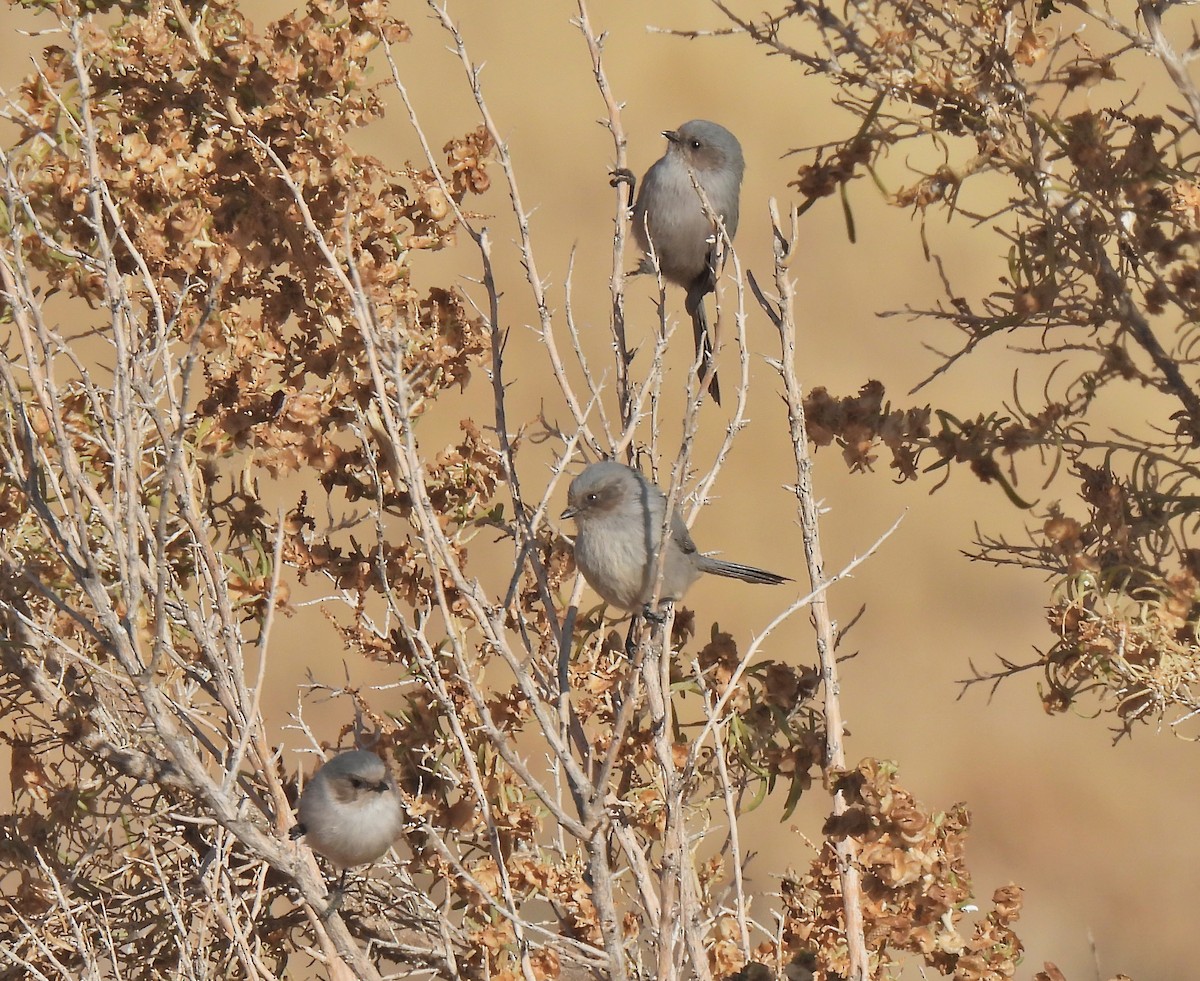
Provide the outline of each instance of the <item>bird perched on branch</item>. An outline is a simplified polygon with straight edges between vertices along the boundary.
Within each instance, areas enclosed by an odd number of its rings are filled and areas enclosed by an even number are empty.
[[[575,562],[588,584],[609,603],[629,612],[656,614],[647,608],[655,594],[667,499],[660,489],[636,470],[615,461],[602,461],[590,465],[572,481],[568,493],[568,505],[561,518],[575,520],[578,530],[574,543]],[[781,584],[789,578],[757,568],[701,555],[679,513],[675,510],[667,527],[667,538],[659,598],[662,603],[677,601],[703,572],[760,584]]]
[[[633,234],[645,254],[637,272],[655,272],[654,256],[663,279],[685,289],[685,308],[693,323],[700,381],[706,383],[714,400],[720,405],[720,392],[712,360],[713,348],[703,301],[704,295],[715,291],[719,250],[717,228],[705,210],[692,178],[703,190],[712,214],[719,217],[730,240],[736,234],[739,218],[739,195],[745,165],[739,142],[728,129],[708,120],[692,120],[675,129],[662,132],[668,141],[667,151],[644,175],[633,211]],[[620,175],[632,183],[632,175]]]
[[[297,807],[298,822],[292,833],[293,838],[303,836],[313,850],[327,859],[343,873],[335,893],[334,908],[340,900],[346,868],[375,862],[385,854],[403,830],[404,816],[398,789],[385,763],[375,753],[355,749],[335,756],[318,769],[305,787]]]

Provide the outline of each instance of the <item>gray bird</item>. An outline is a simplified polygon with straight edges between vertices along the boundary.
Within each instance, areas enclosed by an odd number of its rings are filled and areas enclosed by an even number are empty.
[[[666,504],[666,498],[662,491],[638,471],[612,460],[591,464],[570,483],[567,506],[560,517],[574,519],[578,527],[574,548],[576,564],[589,584],[608,603],[630,612],[644,612],[654,594]],[[661,603],[677,601],[703,572],[755,583],[777,584],[791,580],[757,568],[700,555],[677,509],[672,515],[660,594]]]
[[[294,836],[303,835],[311,848],[342,870],[376,861],[386,853],[403,829],[404,817],[397,788],[383,761],[371,751],[356,750],[340,753],[319,768],[305,787],[297,807],[298,825]]]
[[[689,175],[690,170],[706,194],[712,211],[720,216],[730,240],[738,228],[740,187],[745,167],[740,143],[726,128],[706,120],[692,120],[675,129],[662,132],[669,142],[665,155],[652,165],[643,178],[633,211],[633,233],[645,256],[637,271],[653,273],[655,267],[649,255],[651,241],[663,279],[686,289],[685,308],[692,319],[701,381],[707,380],[712,399],[720,405],[720,393],[712,363],[712,345],[702,298],[716,287],[716,228],[704,213],[701,201]]]

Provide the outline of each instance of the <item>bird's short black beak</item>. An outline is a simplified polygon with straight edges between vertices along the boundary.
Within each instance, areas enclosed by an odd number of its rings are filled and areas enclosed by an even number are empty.
[[[577,513],[577,509],[573,506],[569,506],[560,513],[560,519],[570,519],[575,517]]]
[[[666,139],[672,143],[678,143],[682,141],[677,131],[668,130],[661,133]]]

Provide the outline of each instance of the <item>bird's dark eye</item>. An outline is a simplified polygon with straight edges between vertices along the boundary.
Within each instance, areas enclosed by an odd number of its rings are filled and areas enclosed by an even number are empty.
[[[694,150],[699,150],[702,146],[702,142],[698,139],[693,139],[690,143],[691,148]]]
[[[364,783],[361,779],[357,777],[352,776],[348,778],[352,787],[356,789],[361,789]]]
[[[587,493],[586,499],[588,503],[595,503],[598,499],[598,495],[594,492]]]

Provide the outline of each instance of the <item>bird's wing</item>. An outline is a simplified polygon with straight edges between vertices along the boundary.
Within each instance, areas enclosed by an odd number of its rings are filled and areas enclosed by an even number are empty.
[[[693,554],[697,552],[697,548],[679,512],[676,510],[672,517],[671,534],[674,541],[681,551],[687,554]]]

